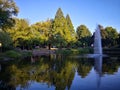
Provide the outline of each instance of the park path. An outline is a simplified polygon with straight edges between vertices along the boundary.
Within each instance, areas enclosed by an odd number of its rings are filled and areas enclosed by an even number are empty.
[[[39,56],[44,55],[55,54],[55,50],[50,50],[42,48],[43,49],[36,49],[32,50],[33,57],[34,56]]]

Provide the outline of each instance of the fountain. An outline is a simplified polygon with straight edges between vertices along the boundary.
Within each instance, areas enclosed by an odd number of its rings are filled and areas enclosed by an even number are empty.
[[[100,28],[98,24],[94,34],[94,54],[98,57],[95,57],[95,69],[97,73],[97,86],[99,87],[100,86],[102,71],[102,55],[103,57],[102,52],[102,48],[101,37]]]
[[[99,25],[98,24],[94,35],[94,54],[98,54],[102,55],[102,50],[101,37]]]
[[[94,34],[94,46],[93,44],[94,48],[94,53],[92,54],[88,54],[77,56],[78,58],[85,57],[90,58],[94,58],[100,56],[104,57],[102,56],[106,57],[106,55],[103,55],[102,50],[102,46],[101,37],[100,28],[98,24]]]
[[[98,24],[94,34],[94,46],[93,44],[94,48],[94,54],[90,54],[84,55],[84,57],[93,58],[97,57],[98,56],[103,56],[102,52],[102,48],[101,37],[99,25]],[[104,54],[104,56],[105,56],[105,55]]]

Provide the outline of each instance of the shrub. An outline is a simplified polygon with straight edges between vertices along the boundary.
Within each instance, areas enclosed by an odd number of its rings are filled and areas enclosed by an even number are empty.
[[[18,58],[22,57],[22,54],[16,51],[10,50],[8,51],[6,51],[5,54],[6,57],[14,58]]]

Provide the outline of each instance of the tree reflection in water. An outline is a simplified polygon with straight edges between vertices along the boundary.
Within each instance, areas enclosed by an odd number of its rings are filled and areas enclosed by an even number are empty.
[[[32,83],[34,82],[41,83],[45,83],[49,86],[48,87],[54,86],[55,88],[55,90],[63,90],[67,89],[69,90],[71,88],[72,82],[75,77],[76,70],[81,78],[86,78],[86,76],[88,76],[92,68],[93,67],[94,67],[100,77],[105,74],[114,74],[118,69],[120,65],[120,61],[118,60],[109,60],[107,59],[102,62],[102,58],[95,58],[95,62],[94,64],[94,59],[86,58],[75,58],[69,57],[62,55],[48,55],[50,56],[33,57],[27,58],[23,60],[17,60],[13,61],[3,62],[0,63],[1,67],[0,76],[0,89],[14,89],[18,87],[26,89],[26,88],[28,89],[30,88]],[[100,83],[100,79],[99,77],[98,83]],[[94,65],[95,63],[95,67]]]

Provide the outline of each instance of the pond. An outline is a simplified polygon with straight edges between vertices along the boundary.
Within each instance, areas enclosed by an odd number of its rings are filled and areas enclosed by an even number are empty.
[[[46,90],[120,90],[120,57],[114,56],[110,57],[106,57],[86,58],[82,58],[74,56],[54,55],[47,55],[49,56],[31,57],[27,58],[23,60],[15,60],[4,62],[0,62],[0,90]]]

